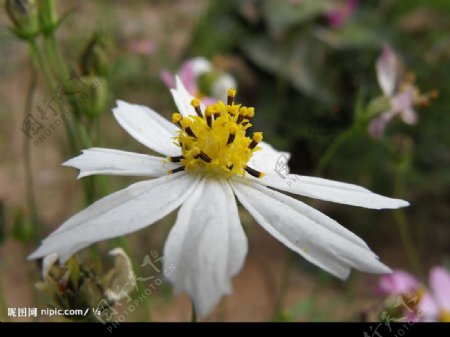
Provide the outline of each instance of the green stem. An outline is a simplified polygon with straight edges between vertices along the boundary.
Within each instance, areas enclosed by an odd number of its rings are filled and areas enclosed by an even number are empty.
[[[50,71],[40,50],[37,45],[36,41],[34,40],[30,40],[29,42],[30,48],[31,46],[32,53],[36,59],[43,73],[48,87],[50,92],[53,92],[55,85],[53,78]]]
[[[4,292],[3,288],[0,283],[0,312],[3,317],[0,318],[5,321],[10,321],[9,317],[8,316],[8,308],[5,296],[4,297]]]
[[[37,210],[34,189],[34,183],[32,170],[30,149],[31,139],[28,137],[26,137],[24,143],[24,158],[25,180],[25,186],[27,198],[28,207],[31,214],[31,218],[35,228],[34,234],[34,238],[37,242],[41,238],[42,234],[41,222]],[[30,84],[27,91],[25,108],[24,111],[24,118],[27,118],[31,111],[33,99],[37,83],[37,78],[36,69],[33,60],[31,60],[31,75]]]
[[[192,303],[192,307],[191,318],[191,322],[193,323],[197,322],[197,316],[193,300]]]
[[[344,143],[360,130],[359,126],[357,124],[353,124],[350,128],[339,134],[336,138],[321,157],[315,171],[315,176],[319,176],[323,175],[325,169],[329,164],[334,157],[337,151],[341,146]]]
[[[283,271],[280,288],[276,299],[272,315],[272,321],[278,321],[282,316],[282,312],[285,300],[289,287],[294,261],[295,256],[293,252],[288,251],[285,260]]]
[[[407,218],[403,209],[399,209],[394,211],[394,217],[400,237],[403,246],[409,262],[412,269],[417,273],[421,275],[423,270],[420,260],[419,256],[416,251],[414,247],[415,247],[414,241],[411,234],[410,227],[408,223]]]
[[[58,78],[61,83],[67,81],[69,74],[61,53],[59,46],[58,46],[54,32],[52,32],[44,37],[44,41],[46,49],[52,60],[56,66]]]
[[[44,57],[37,45],[36,40],[30,40],[29,42],[30,48],[31,46],[32,55],[36,60],[44,75],[45,80],[50,93],[53,93],[56,87],[56,85],[51,73],[48,67]],[[71,148],[72,152],[77,154],[79,151],[79,146],[78,146],[75,133],[65,115],[64,110],[59,100],[57,100],[59,106],[60,112],[61,117],[62,117]]]
[[[394,211],[394,219],[396,223],[400,238],[410,265],[413,270],[418,274],[423,275],[423,267],[419,255],[416,250],[410,227],[404,209],[398,209]],[[407,167],[405,164],[408,160],[403,160],[398,166],[395,176],[395,180],[394,195],[400,199],[404,194],[404,173]]]

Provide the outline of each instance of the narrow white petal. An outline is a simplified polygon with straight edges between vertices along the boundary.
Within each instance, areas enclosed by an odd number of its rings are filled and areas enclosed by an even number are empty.
[[[58,254],[52,254],[45,256],[42,262],[42,279],[45,281],[47,278],[52,267],[54,266],[58,259]]]
[[[357,185],[351,184],[320,178],[290,174],[282,176],[278,175],[268,174],[260,179],[251,179],[263,185],[287,192],[327,201],[356,206],[374,209],[394,209],[410,205],[407,201],[387,197],[374,193],[369,190]]]
[[[178,76],[176,76],[176,89],[171,89],[172,96],[180,114],[185,117],[189,115],[196,115],[195,110],[191,104],[192,99],[194,98],[186,89],[182,82]],[[205,111],[205,107],[201,102],[200,107],[202,111]]]
[[[389,268],[380,262],[375,254],[361,240],[350,234],[336,223],[331,223],[329,218],[323,217],[314,212],[297,200],[283,194],[251,182],[243,183],[236,180],[232,183],[234,191],[242,204],[262,227],[288,247],[301,255],[306,259],[338,277],[344,279],[348,276],[350,267],[363,271],[374,273],[383,273],[390,272]]]
[[[167,156],[175,156],[180,154],[180,150],[174,143],[173,137],[176,137],[177,127],[148,107],[132,104],[119,100],[117,103],[117,107],[113,109],[114,116],[118,122],[131,136],[144,145],[157,152]]]
[[[286,197],[289,202],[295,200],[294,205],[296,210],[300,213],[317,223],[338,235],[342,236],[363,248],[368,249],[367,244],[359,237],[355,234],[349,230],[342,226],[337,222],[331,218],[319,211],[298,200],[290,198]],[[276,191],[269,190],[265,187],[261,185],[257,184],[253,184],[253,187],[258,190],[265,192],[269,194]],[[237,182],[245,184],[246,183],[244,178],[237,177],[233,179]],[[276,195],[280,195],[277,192]]]
[[[289,152],[278,151],[273,147],[269,144],[265,142],[261,142],[258,146],[262,149],[255,151],[248,163],[250,167],[264,173],[273,173],[281,170],[287,174],[289,171],[288,162],[291,156]]]
[[[28,259],[40,258],[52,253],[57,253],[63,262],[77,251],[95,242],[131,233],[151,224],[163,217],[183,203],[197,183],[198,179],[184,173],[178,173],[147,181],[139,182],[112,194],[94,203],[68,220],[44,240],[39,248]]]
[[[99,174],[114,175],[140,176],[159,177],[167,174],[167,171],[179,166],[173,163],[169,162],[165,158],[135,153],[112,149],[100,148],[90,148],[82,151],[82,154],[63,163],[63,166],[73,167],[80,170],[78,178]]]
[[[164,247],[164,274],[174,284],[175,292],[183,291],[189,294],[193,300],[197,311],[201,316],[206,316],[223,295],[231,293],[231,277],[237,273],[242,266],[247,250],[247,242],[239,221],[236,203],[230,189],[226,182],[205,178],[181,208],[178,214],[177,220],[169,235]]]

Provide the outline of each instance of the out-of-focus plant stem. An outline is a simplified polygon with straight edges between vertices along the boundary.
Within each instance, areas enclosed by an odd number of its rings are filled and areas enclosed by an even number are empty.
[[[288,251],[285,260],[281,282],[280,288],[278,292],[277,297],[275,301],[274,308],[272,314],[272,321],[277,321],[283,318],[283,308],[285,300],[289,286],[292,273],[295,257],[295,253]]]
[[[394,219],[396,223],[400,238],[410,265],[414,272],[420,275],[424,275],[424,270],[418,253],[417,253],[407,217],[403,208],[401,208],[394,211]],[[399,198],[404,197],[404,176],[410,162],[409,156],[408,152],[403,155],[396,168],[394,188],[394,195]]]
[[[45,48],[47,56],[52,63],[56,65],[57,77],[63,87],[66,90],[69,72],[66,65],[62,57],[60,49],[58,46],[54,32],[52,32],[44,37]],[[73,115],[74,127],[78,140],[79,147],[72,148],[72,155],[78,155],[82,149],[89,148],[93,146],[91,139],[80,117],[82,113],[76,99],[70,99],[70,102],[74,111]],[[87,203],[92,203],[96,198],[96,182],[98,182],[98,186],[100,190],[100,195],[107,195],[110,191],[108,184],[105,177],[99,176],[97,177],[92,177],[86,180],[84,184],[84,190]]]
[[[50,93],[54,92],[56,86],[54,80],[45,60],[35,40],[30,40],[29,44],[31,48],[31,53],[32,57],[36,60],[43,73],[46,83]],[[60,102],[58,101],[59,106],[60,110],[60,114],[63,120],[70,146],[72,151],[76,151],[79,147],[76,140],[76,136],[65,115],[63,112],[63,109]]]
[[[197,322],[197,316],[194,303],[195,302],[191,301],[192,303],[191,321],[193,323]]]
[[[315,176],[322,176],[324,172],[326,167],[328,166],[335,155],[337,150],[341,147],[343,143],[352,138],[355,134],[359,132],[361,128],[360,124],[354,123],[351,127],[339,134],[336,139],[334,139],[332,143],[321,157],[315,171]]]
[[[31,218],[35,229],[33,233],[34,239],[36,242],[40,240],[42,236],[42,224],[37,210],[34,189],[34,183],[32,170],[30,149],[31,139],[27,136],[24,141],[24,158],[25,180],[25,186],[27,198],[28,208],[31,214]],[[31,75],[30,82],[29,86],[27,90],[25,107],[24,112],[24,120],[31,112],[32,105],[34,94],[36,89],[37,81],[37,75],[35,65],[33,60],[31,60]]]
[[[9,321],[7,307],[6,299],[5,299],[3,287],[2,287],[0,283],[0,313],[3,317],[2,319],[6,321]]]

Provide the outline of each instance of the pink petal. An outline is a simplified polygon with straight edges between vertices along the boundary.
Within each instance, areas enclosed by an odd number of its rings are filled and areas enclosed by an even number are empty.
[[[400,112],[404,110],[412,108],[413,104],[414,93],[414,89],[412,87],[408,87],[408,88],[402,91],[391,98],[391,101],[392,109],[398,112]]]
[[[434,267],[430,273],[430,285],[437,303],[442,310],[450,311],[450,274],[448,270],[442,267]]]
[[[411,108],[406,108],[408,109],[404,109],[401,113],[401,116],[403,121],[408,124],[416,124],[417,122],[417,113]]]
[[[334,10],[328,13],[327,18],[328,16],[328,21],[329,25],[335,28],[337,28],[343,25],[348,20],[355,10],[357,6],[358,1],[356,0],[348,0],[344,3],[346,4],[340,5],[338,4]]]
[[[376,64],[376,72],[379,84],[385,96],[391,96],[394,94],[396,86],[398,81],[400,69],[400,62],[396,54],[388,44],[385,44],[381,56],[377,59]]]
[[[184,62],[179,73],[180,78],[187,90],[191,95],[195,96],[198,90],[198,89],[196,81],[196,77],[193,70],[193,65],[191,60]]]
[[[214,105],[218,100],[214,98],[205,96],[201,98],[201,101],[206,105]]]
[[[176,87],[174,76],[166,69],[163,69],[160,73],[160,77],[163,82],[164,83],[165,83],[168,88],[172,89]]]
[[[373,138],[378,139],[382,137],[383,136],[386,125],[396,116],[397,112],[393,110],[389,110],[382,113],[371,121],[368,128],[369,133]]]
[[[411,294],[417,291],[420,287],[420,282],[412,275],[402,270],[397,270],[390,274],[386,275],[380,278],[377,289],[381,294],[388,295],[392,295]]]
[[[421,299],[418,305],[418,314],[420,315],[421,321],[436,321],[439,314],[439,309],[438,305],[432,295],[428,293],[426,293]]]

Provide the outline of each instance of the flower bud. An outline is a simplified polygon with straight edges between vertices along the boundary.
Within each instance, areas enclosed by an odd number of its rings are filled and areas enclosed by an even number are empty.
[[[82,262],[77,256],[73,256],[62,265],[58,263],[59,256],[56,254],[52,254],[45,257],[42,264],[42,281],[36,284],[36,288],[45,294],[50,305],[55,308],[60,309],[80,309],[87,314],[83,315],[65,316],[73,320],[82,320],[93,321],[97,320],[104,321],[111,317],[115,311],[114,305],[125,298],[129,298],[129,294],[136,288],[136,283],[130,259],[121,248],[116,248],[109,253],[114,259],[114,267],[103,273],[104,267],[100,265],[92,266]]]
[[[9,17],[12,21],[14,25],[12,31],[20,38],[24,40],[30,40],[39,34],[40,30],[37,6],[35,0],[6,0],[5,4],[7,13]]]
[[[39,20],[42,31],[45,35],[51,34],[58,26],[60,22],[56,11],[55,0],[39,0],[38,3]]]
[[[80,76],[82,77],[73,78],[66,83],[65,87],[66,95],[69,96],[71,100],[76,100],[80,108],[81,113],[90,118],[95,118],[102,114],[105,110],[108,99],[108,83],[104,78],[95,76]]]
[[[86,46],[83,52],[80,57],[80,65],[83,75],[90,75],[105,76],[109,73],[110,57],[110,51],[109,44],[106,38],[101,35],[96,33],[94,35]]]

